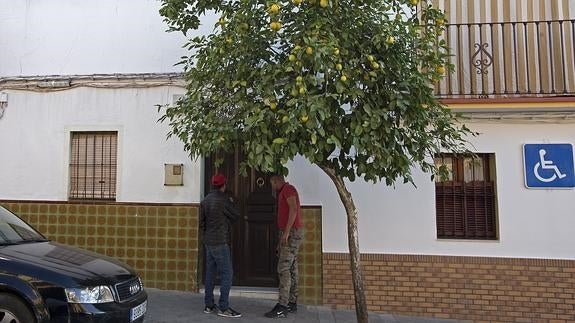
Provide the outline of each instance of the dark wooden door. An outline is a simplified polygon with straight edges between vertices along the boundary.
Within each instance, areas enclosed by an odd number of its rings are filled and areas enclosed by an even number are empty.
[[[215,173],[220,172],[228,178],[228,191],[234,198],[241,214],[240,218],[233,227],[231,241],[232,257],[234,268],[234,285],[239,286],[268,287],[278,287],[276,247],[278,239],[278,232],[275,213],[275,201],[269,181],[269,175],[249,169],[246,176],[242,176],[238,168],[243,158],[237,150],[236,153],[222,156],[211,156],[205,160],[205,189],[207,193],[211,189],[210,180]],[[216,169],[214,163],[216,157],[223,158],[223,164]]]

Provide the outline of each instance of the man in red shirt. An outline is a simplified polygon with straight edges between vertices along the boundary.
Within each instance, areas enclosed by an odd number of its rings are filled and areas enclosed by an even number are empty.
[[[265,314],[266,317],[273,318],[287,317],[288,313],[297,313],[298,284],[298,264],[297,257],[298,251],[303,239],[303,232],[301,220],[301,210],[299,196],[297,191],[294,186],[286,182],[283,176],[275,175],[270,178],[272,188],[277,194],[277,221],[279,229],[280,241],[277,248],[279,258],[278,263],[279,285],[279,300],[275,307],[269,312]]]

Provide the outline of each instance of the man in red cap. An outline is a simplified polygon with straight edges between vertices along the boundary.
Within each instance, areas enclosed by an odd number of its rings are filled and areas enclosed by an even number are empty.
[[[205,306],[204,313],[208,314],[216,313],[220,316],[227,317],[241,317],[240,313],[232,309],[229,305],[229,294],[231,287],[233,275],[233,270],[229,242],[229,238],[232,224],[236,221],[239,216],[239,212],[232,200],[226,192],[226,179],[224,175],[220,174],[216,174],[211,181],[213,189],[204,199],[201,203],[200,224],[200,229],[203,234],[203,242],[206,255],[205,288]],[[220,292],[219,306],[216,306],[213,293],[216,274],[220,276],[221,281]]]

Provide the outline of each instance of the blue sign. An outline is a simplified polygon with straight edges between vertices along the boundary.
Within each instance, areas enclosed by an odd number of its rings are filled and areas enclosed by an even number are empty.
[[[575,187],[575,168],[573,150],[573,144],[524,144],[524,162],[525,182],[526,188],[571,188]]]

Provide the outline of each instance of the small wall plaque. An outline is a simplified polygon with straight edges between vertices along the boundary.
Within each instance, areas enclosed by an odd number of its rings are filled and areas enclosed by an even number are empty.
[[[183,164],[165,164],[165,181],[164,185],[167,186],[183,186]]]

